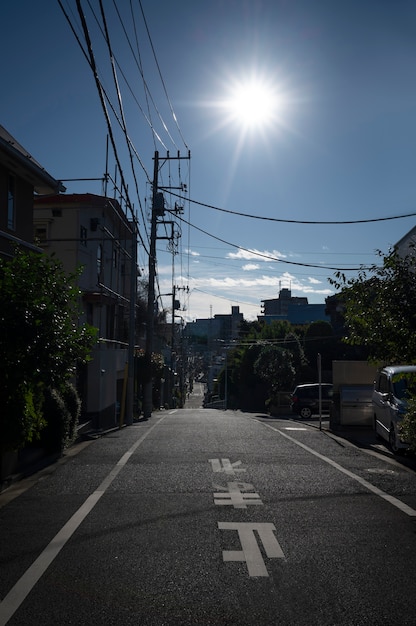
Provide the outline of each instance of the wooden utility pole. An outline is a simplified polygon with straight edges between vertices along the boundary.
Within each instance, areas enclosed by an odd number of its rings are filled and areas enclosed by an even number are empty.
[[[159,152],[155,150],[154,160],[151,225],[149,260],[149,279],[147,308],[146,329],[145,364],[145,375],[143,399],[143,409],[144,419],[150,419],[153,407],[152,396],[152,361],[154,330],[155,302],[156,253],[157,227],[157,217],[164,217],[164,200],[163,193],[158,191],[159,157]],[[178,156],[172,157],[168,154],[162,161],[190,159],[190,153],[185,157],[181,157],[178,151]],[[168,187],[163,187],[163,189],[171,189]]]
[[[156,263],[156,246],[157,224],[157,205],[159,158],[159,153],[155,150],[154,159],[153,188],[152,197],[151,229],[150,238],[149,265],[149,277],[146,328],[145,367],[145,379],[143,401],[144,402],[143,411],[145,420],[151,417],[152,409],[152,362],[153,342],[154,324],[155,302],[155,285]]]

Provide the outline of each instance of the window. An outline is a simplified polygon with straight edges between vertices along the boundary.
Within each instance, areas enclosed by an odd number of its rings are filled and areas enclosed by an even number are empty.
[[[87,242],[88,232],[87,228],[81,225],[80,228],[80,244],[86,247],[87,247]]]
[[[98,278],[100,281],[102,269],[102,247],[100,243],[97,248],[97,270]]]
[[[389,386],[389,381],[386,375],[382,374],[381,374],[379,379],[378,390],[382,393],[388,393],[390,389]]]
[[[9,230],[15,230],[16,226],[16,215],[15,206],[16,202],[15,193],[15,177],[12,175],[8,175],[8,201],[7,226]]]
[[[34,228],[34,237],[35,243],[40,244],[38,245],[44,246],[48,245],[49,233],[49,228],[48,223],[37,223]]]

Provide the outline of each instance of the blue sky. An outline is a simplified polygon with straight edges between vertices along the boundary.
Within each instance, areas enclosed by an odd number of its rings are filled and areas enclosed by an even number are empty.
[[[375,250],[386,251],[414,226],[416,217],[355,224],[341,222],[391,217],[416,212],[415,148],[416,144],[416,39],[415,35],[416,3],[411,0],[161,0],[103,0],[128,135],[134,148],[133,169],[122,132],[111,106],[120,113],[98,0],[81,0],[100,79],[112,105],[107,105],[118,155],[140,226],[139,264],[146,275],[153,153],[186,156],[189,148],[191,160],[163,162],[159,181],[166,186],[188,185],[182,200],[166,193],[166,204],[173,209],[175,200],[185,207],[182,219],[176,218],[174,255],[164,239],[158,239],[158,294],[171,293],[173,284],[187,288],[177,291],[185,321],[231,311],[235,304],[249,321],[260,314],[261,300],[278,297],[279,287],[290,287],[294,296],[307,296],[310,303],[321,303],[334,291],[328,280],[338,268],[347,270],[350,277],[359,266],[380,262]],[[0,123],[57,179],[101,177],[104,173],[107,125],[91,70],[57,0],[17,0],[1,4],[2,94],[0,100]],[[75,0],[61,0],[82,45],[87,50]],[[68,193],[103,193],[101,182],[66,182]],[[253,101],[250,120],[243,118],[238,92],[245,87],[244,103],[261,94],[260,102]],[[110,148],[109,171],[114,176],[115,158]],[[159,301],[168,308],[172,298],[163,295]],[[307,224],[330,221],[338,224]]]

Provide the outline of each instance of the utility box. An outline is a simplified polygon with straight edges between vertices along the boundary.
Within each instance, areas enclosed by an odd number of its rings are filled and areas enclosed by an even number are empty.
[[[373,389],[373,385],[344,385],[339,388],[340,406],[340,425],[349,426],[359,425],[360,426],[373,426],[372,393]]]
[[[365,361],[333,361],[333,403],[330,414],[330,428],[335,430],[345,427],[358,426],[373,427],[372,410],[372,391],[378,367]]]

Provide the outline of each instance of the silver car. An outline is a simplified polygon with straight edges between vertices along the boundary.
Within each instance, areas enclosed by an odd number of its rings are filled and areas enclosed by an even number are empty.
[[[389,366],[382,369],[378,374],[374,384],[374,388],[372,398],[372,403],[374,415],[374,423],[376,434],[388,442],[392,451],[397,454],[408,447],[406,443],[400,437],[399,424],[405,413],[406,409],[406,401],[409,392],[416,393],[416,366],[412,365],[404,365],[402,366]]]

